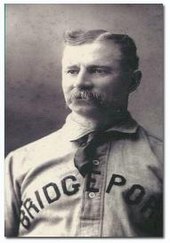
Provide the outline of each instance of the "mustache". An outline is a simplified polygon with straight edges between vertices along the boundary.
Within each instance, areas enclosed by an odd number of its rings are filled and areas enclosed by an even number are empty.
[[[99,92],[94,91],[90,90],[86,90],[80,89],[82,90],[76,89],[74,89],[71,94],[70,99],[70,100],[79,99],[85,99],[90,100],[96,103],[101,105],[103,104],[105,99],[105,95]]]
[[[120,98],[119,95],[114,95],[114,99],[110,100],[107,98],[106,94],[96,91],[93,90],[79,89],[76,88],[72,90],[70,97],[67,98],[67,104],[72,103],[72,101],[76,100],[77,99],[83,99],[91,102],[97,106],[102,108],[103,109],[110,109],[115,112],[116,112],[116,114],[121,112],[121,113],[125,111],[126,109],[120,104],[119,99]],[[68,108],[68,105],[66,105],[66,108]]]

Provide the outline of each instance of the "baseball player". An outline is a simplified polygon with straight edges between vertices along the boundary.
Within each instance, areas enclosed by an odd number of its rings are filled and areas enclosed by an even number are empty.
[[[61,129],[39,140],[22,147],[12,152],[7,156],[5,178],[6,204],[5,202],[6,214],[5,231],[7,237],[159,237],[163,235],[162,214],[162,188],[163,168],[162,145],[161,140],[150,134],[134,120],[128,111],[128,98],[131,92],[135,91],[141,81],[141,72],[138,68],[138,58],[135,43],[128,35],[116,34],[103,30],[91,30],[89,31],[73,31],[65,34],[64,39],[65,44],[62,59],[62,86],[66,103],[71,111]]]

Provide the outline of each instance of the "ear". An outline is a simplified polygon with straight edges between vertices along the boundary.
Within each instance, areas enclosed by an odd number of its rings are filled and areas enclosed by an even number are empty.
[[[142,74],[140,70],[134,70],[131,77],[131,82],[129,86],[129,93],[130,93],[136,90],[140,83],[141,77],[142,79]]]

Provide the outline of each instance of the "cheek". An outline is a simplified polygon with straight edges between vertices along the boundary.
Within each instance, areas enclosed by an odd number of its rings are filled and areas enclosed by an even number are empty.
[[[101,80],[97,83],[96,83],[95,87],[99,89],[101,91],[107,94],[111,94],[117,92],[121,89],[122,86],[120,80],[116,79],[104,78],[106,79]]]
[[[106,82],[106,83],[99,86],[98,87],[98,91],[102,93],[104,95],[105,99],[105,101],[111,102],[114,101],[118,101],[124,99],[127,95],[127,90],[126,85],[122,85],[124,84],[119,80],[119,82]]]
[[[66,84],[62,82],[62,88],[63,92],[66,102],[67,102],[69,96],[70,90],[69,92],[70,89],[65,85]]]
[[[73,83],[72,85],[71,79],[70,81],[68,78],[63,77],[62,80],[62,88],[64,93],[65,93],[69,92],[73,87]]]
[[[118,74],[116,75],[115,73],[115,75],[109,78],[105,79],[105,82],[102,83],[102,86],[105,91],[106,89],[106,92],[113,94],[119,93],[119,94],[123,93],[122,94],[126,92],[127,90],[128,85],[128,81],[126,80],[124,76]]]
[[[97,77],[96,79],[96,76],[93,80],[93,82],[94,82],[96,86],[106,88],[104,87],[108,88],[106,87],[112,87],[116,85],[121,82],[121,78],[120,74],[116,73],[112,74],[110,74],[102,77],[102,76]]]

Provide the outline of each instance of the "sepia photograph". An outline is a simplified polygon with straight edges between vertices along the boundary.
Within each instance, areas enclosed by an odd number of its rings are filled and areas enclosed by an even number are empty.
[[[5,233],[5,237],[30,237],[91,238],[164,238],[164,232],[164,50],[164,4],[5,4],[5,158]]]

